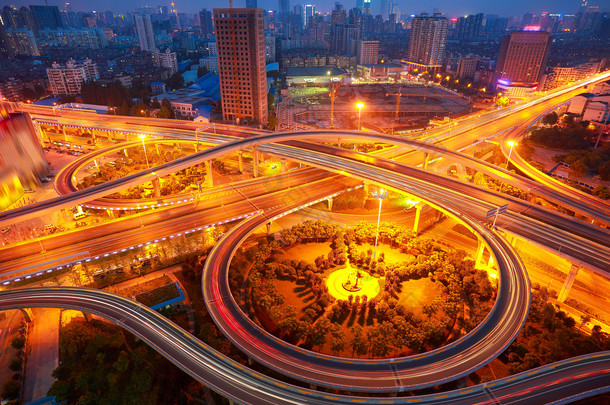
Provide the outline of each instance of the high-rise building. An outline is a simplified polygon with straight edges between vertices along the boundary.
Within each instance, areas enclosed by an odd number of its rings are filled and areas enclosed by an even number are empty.
[[[264,11],[258,8],[254,9],[239,8],[229,9],[214,9],[214,24],[216,36],[223,116],[225,120],[231,120],[241,121],[245,119],[254,121],[260,124],[266,124],[268,117],[267,89],[265,53]]]
[[[303,24],[303,28],[305,28],[311,26],[315,12],[315,5],[306,5],[303,9],[303,18],[302,22]]]
[[[78,63],[71,58],[64,67],[54,62],[51,68],[47,68],[47,74],[54,96],[65,95],[76,95],[80,94],[82,83],[86,81],[94,81],[99,79],[99,75],[96,63],[86,58],[82,63]]]
[[[199,12],[200,26],[201,32],[204,36],[205,35],[213,34],[214,30],[212,19],[212,12],[207,10],[208,9],[203,9]]]
[[[18,10],[11,6],[4,6],[0,11],[0,22],[5,28],[9,28],[16,29],[18,26]]]
[[[502,39],[493,80],[493,85],[497,88],[508,90],[515,96],[523,96],[535,89],[545,68],[546,62],[549,52],[552,39],[549,33],[545,31],[513,31],[509,35],[505,35]],[[515,90],[518,88],[524,88],[524,91]]]
[[[371,13],[371,0],[363,0],[363,14],[366,15],[370,15]]]
[[[3,24],[0,24],[0,55],[2,55],[8,58],[12,58],[14,56],[9,37]]]
[[[161,52],[158,50],[154,50],[156,51],[151,54],[154,67],[160,67],[168,70],[170,76],[178,72],[177,57],[175,52],[171,52],[167,48],[165,52]]]
[[[377,64],[378,60],[379,41],[370,41],[360,40],[358,42],[357,51],[358,63],[359,65],[372,64]]]
[[[44,29],[44,28],[55,29],[63,27],[58,7],[54,6],[31,5],[30,8],[37,21],[39,28]]]
[[[7,30],[7,34],[9,38],[9,42],[13,50],[13,53],[16,55],[39,56],[40,55],[36,41],[34,35],[32,31],[25,28],[18,28],[16,29],[11,29]]]
[[[460,58],[458,61],[457,71],[457,75],[460,79],[465,78],[474,79],[480,59],[477,57],[468,57],[464,58]]]
[[[449,21],[439,13],[435,13],[432,17],[424,13],[412,20],[408,54],[406,62],[414,69],[425,70],[431,72],[440,70],[445,51],[447,33]]]
[[[155,39],[152,22],[151,15],[149,14],[134,14],[133,18],[137,36],[139,41],[140,49],[143,51],[153,52],[156,48]]]
[[[103,29],[99,28],[92,29],[80,28],[64,28],[55,30],[45,29],[39,31],[39,45],[42,47],[46,46],[55,47],[82,47],[88,49],[99,49],[108,46],[108,40]]]
[[[246,8],[257,8],[257,0],[246,0]]]
[[[478,14],[465,16],[463,17],[459,17],[456,28],[455,38],[461,40],[466,40],[477,37],[480,35],[483,19],[483,12]]]

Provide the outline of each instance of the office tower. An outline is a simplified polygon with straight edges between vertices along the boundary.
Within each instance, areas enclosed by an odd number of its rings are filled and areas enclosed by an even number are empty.
[[[82,63],[78,63],[71,58],[64,67],[54,62],[51,68],[46,69],[48,77],[54,96],[65,95],[76,95],[80,94],[82,83],[86,81],[94,81],[99,79],[99,74],[95,63],[88,59],[84,60]]]
[[[238,8],[230,9],[214,9],[214,25],[216,36],[223,116],[225,120],[240,122],[245,119],[254,121],[262,125],[267,123],[268,116],[265,53],[264,13],[262,9],[242,9]]]
[[[387,20],[388,14],[388,0],[378,0],[378,15],[382,15],[381,16],[384,21]]]
[[[284,16],[283,17],[285,18],[289,13],[290,8],[289,1],[290,0],[279,0],[279,9],[280,17]]]
[[[466,17],[459,17],[457,24],[455,38],[461,40],[466,40],[477,37],[480,35],[483,19],[483,12],[478,14],[465,16]]]
[[[177,57],[175,52],[171,52],[167,48],[165,52],[161,52],[158,50],[154,50],[156,51],[151,54],[154,67],[160,67],[168,70],[170,76],[178,72]]]
[[[356,0],[356,8],[362,12],[364,8],[364,0]]]
[[[507,89],[510,87],[522,87],[534,90],[544,70],[552,39],[549,33],[545,31],[514,31],[508,35],[506,35],[502,38],[493,81],[493,85],[497,88]]]
[[[366,15],[370,15],[371,13],[371,0],[363,0],[363,14]]]
[[[152,22],[150,14],[134,14],[133,18],[137,36],[139,41],[140,49],[143,51],[153,52],[156,48],[155,39]]]
[[[507,28],[508,24],[508,19],[499,17],[496,15],[486,15],[485,20],[485,26],[483,30],[486,36],[491,37],[498,37],[504,34]]]
[[[58,7],[52,6],[30,5],[30,9],[37,20],[38,26],[41,29],[47,28],[52,29],[62,28],[63,26],[60,15]]]
[[[379,41],[369,41],[361,40],[358,41],[357,52],[358,64],[362,65],[369,64],[377,64],[378,60]]]
[[[212,12],[207,10],[208,9],[202,9],[199,13],[201,34],[206,35],[213,34],[214,30],[212,19]]]
[[[421,16],[415,17],[412,21],[407,61],[411,66],[411,68],[420,70],[437,71],[440,69],[444,55],[449,21],[439,13],[435,13],[432,17],[422,12]]]
[[[257,0],[246,0],[246,8],[257,8]]]
[[[303,28],[310,27],[315,13],[315,5],[306,5],[303,9]]]

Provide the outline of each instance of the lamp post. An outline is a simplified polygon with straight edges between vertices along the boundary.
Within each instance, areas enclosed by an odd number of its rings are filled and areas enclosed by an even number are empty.
[[[356,106],[358,109],[358,129],[360,132],[361,128],[361,111],[364,106],[365,105],[361,102],[358,102],[356,105]]]
[[[506,143],[510,146],[509,154],[507,160],[506,168],[508,169],[508,166],[510,162],[510,158],[514,147],[516,143],[513,141],[511,140]]]
[[[373,257],[374,260],[376,257],[376,253],[378,241],[380,222],[380,216],[381,212],[382,200],[387,198],[387,193],[384,189],[380,189],[379,193],[377,194],[372,193],[372,196],[379,199],[379,202],[378,217],[376,234],[375,243]]]
[[[146,135],[139,135],[139,138],[142,139],[142,143],[144,151],[147,167],[147,169],[150,169],[149,162],[147,156],[147,154],[144,140],[146,137]]]

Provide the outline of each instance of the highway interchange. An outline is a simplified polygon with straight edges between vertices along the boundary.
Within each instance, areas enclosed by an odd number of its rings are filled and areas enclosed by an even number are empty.
[[[419,197],[449,215],[464,221],[493,251],[501,271],[500,294],[494,309],[484,324],[452,345],[427,354],[422,358],[396,359],[389,368],[390,361],[386,361],[379,379],[373,377],[382,362],[361,362],[363,367],[351,377],[338,373],[336,380],[328,376],[308,380],[322,384],[347,388],[350,390],[370,390],[371,381],[375,382],[375,388],[389,391],[434,385],[466,374],[489,361],[498,354],[513,340],[525,320],[529,303],[529,283],[523,266],[511,247],[500,235],[484,227],[477,221],[485,208],[493,205],[485,200],[490,198],[497,202],[499,197],[488,191],[472,189],[473,186],[381,158],[371,158],[361,154],[343,151],[344,156],[339,159],[341,152],[325,146],[306,145],[293,142],[296,139],[342,137],[344,139],[362,138],[397,143],[405,146],[426,148],[436,154],[457,158],[469,166],[479,164],[475,160],[450,151],[408,141],[396,142],[396,139],[384,139],[382,135],[324,131],[323,133],[300,132],[254,136],[218,146],[190,156],[128,177],[127,178],[38,204],[39,208],[57,209],[59,206],[68,206],[98,198],[129,186],[151,180],[154,176],[160,176],[249,146],[262,145],[272,142],[293,141],[285,145],[268,145],[273,153],[374,183],[379,183]],[[571,255],[585,265],[601,271],[608,269],[608,234],[604,229],[517,200],[509,200],[512,213],[508,220],[499,223],[506,230],[519,235],[518,230],[529,229],[529,236],[525,230],[520,236],[535,239],[537,243],[550,244],[572,239],[574,247]],[[563,365],[529,374],[534,377],[499,380],[492,384],[483,384],[463,393],[447,393],[437,397],[416,397],[421,403],[446,403],[449,400],[457,403],[472,403],[500,397],[505,394],[495,394],[496,390],[506,390],[512,381],[518,381],[523,389],[528,385],[555,400],[572,394],[565,394],[574,386],[567,384],[560,390],[550,389],[555,383],[547,376],[560,368],[565,379],[584,378],[590,386],[580,383],[577,387],[590,393],[609,388],[601,382],[595,386],[594,381],[607,379],[608,353],[576,360],[578,363],[587,363],[567,373]],[[294,388],[265,378],[267,388],[258,391],[254,387],[261,387],[265,384],[250,372],[226,371],[227,377],[219,386],[208,373],[204,379],[186,364],[178,360],[178,354],[168,354],[167,342],[164,346],[155,343],[147,331],[128,326],[126,313],[114,320],[141,336],[191,375],[225,393],[226,386],[236,373],[240,375],[240,384],[246,384],[242,390],[259,395],[255,401],[244,392],[243,397],[237,395],[237,390],[228,396],[244,403],[291,403],[282,394],[297,401],[295,403],[354,403],[354,402],[383,403],[380,399],[336,396],[336,400],[316,391],[302,390],[307,393],[299,400]],[[273,217],[336,193],[339,186],[329,187],[322,180],[317,187],[309,187],[302,200],[281,201],[279,206],[271,206],[234,228],[214,250],[224,252],[217,260],[207,262],[217,267],[215,272],[225,269],[231,253],[246,235]],[[41,290],[25,290],[11,294],[22,294],[32,300],[31,306],[49,306],[53,298],[64,297],[55,303],[59,306],[82,308],[112,318],[102,304],[93,309],[79,300],[79,293],[59,289],[41,295]],[[548,195],[550,187],[537,186],[544,198],[563,198],[563,202],[577,211],[594,218],[600,213],[600,222],[608,224],[608,207],[596,201],[583,203],[566,197],[565,193],[555,191]],[[206,292],[206,289],[222,286],[222,279],[203,283],[207,303],[217,303],[226,298],[226,291]],[[0,224],[22,220],[34,214],[26,208],[19,211],[0,214]],[[488,174],[501,177],[506,181],[513,175],[496,167],[485,167],[484,163],[476,167]],[[1,294],[2,305],[25,305],[27,299],[17,300],[15,295],[11,299],[6,298],[8,293]],[[541,241],[532,234],[543,229],[550,242]],[[356,375],[371,369],[372,377],[368,383]],[[415,398],[393,398],[387,403],[406,403]],[[529,215],[543,217],[544,223],[518,213],[527,210]],[[573,226],[579,229],[577,237],[559,228],[572,230]],[[433,368],[445,368],[430,378],[428,375]],[[520,391],[514,388],[510,389],[511,401]],[[123,303],[124,298],[113,296],[111,301]],[[472,188],[466,194],[459,184]],[[588,248],[578,259],[578,249]],[[269,353],[254,357],[267,364],[263,357]],[[205,271],[204,277],[211,277],[213,271]],[[33,297],[44,296],[39,304]],[[404,367],[404,376],[400,374],[398,367]],[[266,396],[271,383],[274,389]],[[482,338],[474,332],[486,335],[488,338]],[[510,230],[511,221],[516,229]],[[172,329],[164,324],[165,331]],[[244,382],[249,374],[251,381]],[[205,356],[208,362],[211,355]],[[235,341],[235,336],[228,336]]]

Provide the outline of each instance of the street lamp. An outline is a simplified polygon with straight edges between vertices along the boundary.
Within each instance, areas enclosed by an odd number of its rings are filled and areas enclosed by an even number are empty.
[[[379,204],[378,217],[376,234],[373,258],[374,260],[376,257],[376,253],[378,241],[379,232],[380,220],[381,208],[382,204],[382,200],[387,198],[387,193],[384,189],[380,189],[379,193],[377,194],[372,193],[372,196],[379,199]]]
[[[509,166],[510,159],[513,149],[513,147],[517,144],[513,141],[511,140],[506,143],[510,146],[509,154],[507,159],[507,163],[506,167],[508,170],[508,164]]]
[[[144,151],[146,161],[147,165],[147,169],[150,169],[149,162],[147,156],[147,154],[144,140],[146,137],[146,135],[139,135],[139,138],[142,139],[142,143]]]
[[[358,130],[361,130],[361,111],[364,106],[365,105],[361,102],[358,102],[356,105],[356,106],[358,109]]]

